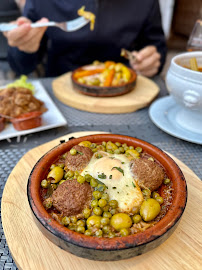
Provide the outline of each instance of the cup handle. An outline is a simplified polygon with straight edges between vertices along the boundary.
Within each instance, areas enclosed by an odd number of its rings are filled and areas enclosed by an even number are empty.
[[[183,95],[183,102],[186,107],[192,108],[196,106],[199,102],[200,101],[200,97],[199,93],[195,92],[197,91],[190,90],[186,90]]]

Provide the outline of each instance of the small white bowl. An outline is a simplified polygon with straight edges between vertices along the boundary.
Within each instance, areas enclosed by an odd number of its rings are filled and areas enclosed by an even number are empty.
[[[202,72],[193,71],[186,67],[190,67],[189,60],[194,57],[197,59],[198,66],[202,68],[202,52],[187,52],[176,56],[171,60],[171,64],[166,76],[166,83],[168,90],[170,94],[174,98],[176,102],[176,106],[180,106],[178,112],[176,116],[176,121],[181,127],[193,132],[197,133],[202,134]]]

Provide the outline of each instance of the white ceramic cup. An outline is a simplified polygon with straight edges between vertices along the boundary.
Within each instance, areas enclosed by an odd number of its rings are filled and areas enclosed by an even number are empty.
[[[186,67],[190,67],[190,59],[194,57],[197,59],[198,66],[202,68],[202,52],[185,52],[187,53],[180,54],[176,56],[171,60],[171,64],[167,73],[166,78],[166,82],[167,88],[170,94],[176,101],[176,106],[180,106],[178,112],[176,116],[176,122],[181,126],[186,129],[197,133],[202,134],[202,72],[193,71]]]

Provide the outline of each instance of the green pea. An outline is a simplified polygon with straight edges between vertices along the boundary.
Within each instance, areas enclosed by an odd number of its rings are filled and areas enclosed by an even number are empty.
[[[62,218],[62,223],[65,227],[66,226],[70,224],[70,218],[66,216]]]
[[[74,177],[76,178],[81,174],[77,171],[74,172]]]
[[[84,234],[85,232],[85,227],[81,226],[78,226],[76,229],[77,232],[80,233]]]
[[[102,217],[101,220],[101,225],[104,225],[102,226],[107,225],[108,225],[110,221],[111,220],[107,217]]]
[[[66,153],[61,156],[63,157],[61,158],[66,159],[67,155],[67,153]]]
[[[48,209],[52,207],[52,198],[47,198],[49,199],[46,199],[43,203],[46,209]]]
[[[117,210],[115,209],[111,209],[110,212],[113,216],[114,215],[117,213]]]
[[[87,174],[85,176],[85,180],[86,182],[90,182],[91,178],[92,178],[91,175]]]
[[[71,216],[70,219],[73,224],[75,224],[77,221],[77,217],[75,216]]]
[[[91,209],[87,208],[86,207],[83,211],[83,215],[86,220],[91,214]]]
[[[113,150],[118,149],[117,145],[113,143],[110,141],[108,141],[106,147],[107,150],[110,150],[115,151]]]
[[[114,152],[111,150],[107,150],[107,153],[113,154]]]
[[[109,195],[106,193],[104,193],[101,198],[102,199],[106,200],[107,202],[109,199]]]
[[[75,224],[72,224],[68,226],[68,229],[73,230],[71,231],[76,231],[77,227]]]
[[[92,151],[94,153],[98,151],[98,149],[97,148],[93,148]]]
[[[129,146],[130,151],[131,150],[134,150],[134,147],[133,146]]]
[[[96,199],[100,199],[102,196],[102,192],[101,192],[97,190],[93,192],[93,197]]]
[[[116,142],[115,144],[118,148],[119,146],[120,148],[121,144],[120,142]]]
[[[41,181],[41,186],[44,188],[48,188],[48,187],[50,183],[48,180],[45,179]]]
[[[96,148],[97,146],[97,144],[96,143],[92,143],[90,147],[92,149]]]
[[[121,153],[120,149],[115,149],[114,152],[114,154],[120,154]]]
[[[51,170],[55,167],[57,166],[54,164],[53,163],[50,167],[50,171]]]
[[[157,197],[155,199],[160,205],[163,204],[164,200],[161,196]]]
[[[118,202],[115,200],[110,200],[109,202],[109,206],[113,208],[114,209],[118,207]]]
[[[101,208],[107,205],[107,201],[104,199],[100,199],[98,203],[98,204]]]
[[[103,215],[103,217],[110,218],[112,217],[112,214],[109,212],[104,212]]]
[[[93,209],[93,213],[98,216],[101,216],[103,211],[102,210],[100,207],[94,207]]]
[[[154,158],[153,157],[149,157],[148,160],[153,161],[154,161]]]
[[[74,176],[74,172],[70,170],[65,174],[65,178],[72,178]]]
[[[129,150],[129,147],[127,146],[125,147],[124,148],[125,151]]]
[[[120,230],[121,236],[128,236],[129,234],[129,229],[125,228],[123,228]]]
[[[96,231],[95,234],[96,237],[102,237],[103,233],[101,229],[100,229]]]
[[[140,222],[142,219],[140,215],[134,215],[132,218],[134,223],[136,224]]]
[[[107,234],[111,231],[111,227],[108,225],[104,225],[102,229],[103,231],[103,233]]]
[[[124,148],[129,146],[125,143],[123,144],[122,145],[123,149]]]
[[[93,208],[98,206],[98,200],[96,199],[94,200],[92,200],[91,205],[92,209]]]
[[[171,180],[168,178],[167,177],[164,181],[165,186],[166,185],[170,184]]]
[[[140,147],[136,147],[135,150],[140,153],[142,152],[142,148]]]
[[[92,235],[92,232],[90,230],[86,230],[84,233],[85,235],[90,236]]]
[[[57,184],[51,184],[52,189],[55,190],[57,189]],[[60,182],[59,181],[59,183],[60,183]]]
[[[99,186],[98,185],[98,183],[95,178],[92,177],[90,181],[90,185],[93,187]]]
[[[133,207],[131,212],[133,213],[131,214],[138,214],[140,209],[138,208],[140,207]]]
[[[78,220],[76,224],[77,226],[81,226],[85,227],[85,221],[83,220]]]
[[[120,153],[124,153],[125,151],[123,147],[119,147]]]
[[[62,163],[57,165],[59,166],[57,167],[64,168],[65,164]]]
[[[157,197],[161,196],[158,194],[160,193],[154,192],[153,191],[152,196],[155,200],[156,198]]]
[[[107,205],[103,207],[102,208],[104,212],[108,212],[110,207],[111,206]]]
[[[77,154],[77,150],[73,148],[70,150],[70,154],[74,156],[75,155]]]
[[[142,192],[143,196],[147,198],[151,196],[151,191],[148,189],[144,189]]]
[[[102,144],[105,148],[107,143],[105,141],[104,140],[102,143]]]
[[[81,184],[85,182],[85,177],[80,175],[77,177],[77,181]]]
[[[109,232],[108,235],[109,238],[114,238],[116,236],[114,232]]]

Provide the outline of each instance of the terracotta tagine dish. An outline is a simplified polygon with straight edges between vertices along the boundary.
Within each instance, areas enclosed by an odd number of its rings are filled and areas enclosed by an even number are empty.
[[[187,198],[187,188],[185,179],[181,170],[171,157],[155,146],[142,140],[127,136],[111,134],[99,134],[72,139],[59,145],[48,152],[36,163],[29,177],[27,191],[29,203],[39,230],[51,241],[59,247],[77,256],[93,260],[108,261],[122,260],[140,255],[155,248],[164,242],[175,230],[185,209]]]

